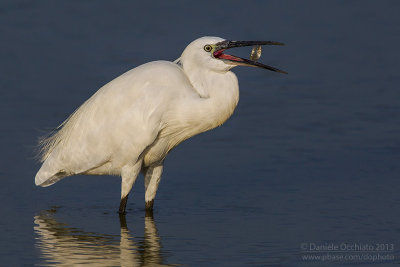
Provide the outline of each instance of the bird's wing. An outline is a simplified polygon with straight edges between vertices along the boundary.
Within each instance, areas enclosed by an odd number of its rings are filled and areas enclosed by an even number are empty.
[[[135,161],[145,149],[154,142],[162,126],[162,116],[168,110],[170,101],[174,98],[179,86],[171,86],[177,82],[173,79],[182,79],[181,69],[171,62],[152,62],[134,69],[124,74],[107,84],[98,91],[71,115],[62,125],[60,130],[48,139],[44,146],[44,163],[42,167],[48,166],[51,170],[46,173],[53,173],[61,170],[69,174],[85,173],[89,170],[94,174],[106,174],[92,171],[103,165],[108,164],[100,171],[118,175],[118,169],[129,161]]]

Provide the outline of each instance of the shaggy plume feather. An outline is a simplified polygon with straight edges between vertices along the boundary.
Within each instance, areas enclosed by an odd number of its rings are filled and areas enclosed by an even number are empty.
[[[84,115],[87,109],[89,113],[88,107],[91,102],[92,97],[85,102],[78,108],[62,123],[48,134],[40,138],[38,144],[39,148],[38,151],[38,155],[40,162],[44,162],[58,145],[62,145],[66,143],[68,139],[70,133],[74,128],[77,122],[82,118],[81,114]]]

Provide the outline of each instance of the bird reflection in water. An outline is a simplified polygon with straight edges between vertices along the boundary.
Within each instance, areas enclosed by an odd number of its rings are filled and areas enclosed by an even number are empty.
[[[120,215],[120,236],[116,235],[110,235],[84,231],[80,229],[71,227],[56,220],[53,215],[57,211],[53,210],[42,213],[34,217],[34,230],[37,235],[36,242],[36,246],[41,252],[41,257],[44,261],[46,265],[69,266],[83,265],[104,266],[178,266],[176,265],[162,264],[165,260],[161,249],[160,240],[152,213],[146,213],[144,225],[144,239],[133,237],[127,227],[125,215]]]

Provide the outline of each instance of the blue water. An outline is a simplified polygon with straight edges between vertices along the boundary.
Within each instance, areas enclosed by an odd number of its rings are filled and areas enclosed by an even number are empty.
[[[398,50],[400,39],[400,3],[396,1],[254,1],[142,2],[114,1],[0,1],[0,116],[1,120],[0,191],[0,265],[9,266],[33,265],[66,266],[81,264],[104,266],[153,266],[157,264],[192,266],[242,266],[379,265],[400,263],[400,197],[398,193],[400,186],[400,54]],[[289,75],[242,67],[233,69],[239,78],[241,92],[239,105],[232,118],[221,127],[188,140],[171,152],[166,161],[153,216],[145,215],[143,181],[139,178],[130,197],[126,218],[119,218],[117,213],[120,191],[120,178],[104,176],[77,176],[66,179],[48,188],[35,188],[34,176],[40,165],[34,156],[37,138],[60,123],[101,86],[129,69],[152,60],[175,60],[189,42],[205,34],[236,40],[273,40],[287,43],[285,47],[266,47],[260,61],[288,71]],[[337,251],[328,250],[328,245],[340,247]],[[309,255],[325,256],[310,260]]]

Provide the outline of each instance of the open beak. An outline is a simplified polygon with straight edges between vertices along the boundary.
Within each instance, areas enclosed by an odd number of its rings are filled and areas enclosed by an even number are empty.
[[[281,73],[288,74],[285,71],[251,60],[238,57],[232,55],[224,54],[224,51],[230,48],[239,47],[250,46],[273,45],[281,45],[279,46],[285,45],[281,42],[267,41],[230,41],[226,40],[215,44],[215,47],[213,53],[214,58],[220,59],[225,61],[226,63],[236,65],[242,65],[249,66],[258,67]]]

